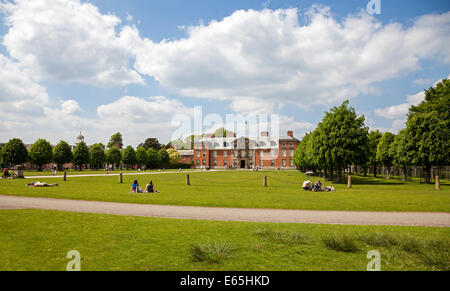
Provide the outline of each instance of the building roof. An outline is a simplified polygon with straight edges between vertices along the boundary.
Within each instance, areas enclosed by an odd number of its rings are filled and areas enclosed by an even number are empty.
[[[181,156],[192,156],[194,155],[194,151],[192,150],[180,150],[178,151]]]

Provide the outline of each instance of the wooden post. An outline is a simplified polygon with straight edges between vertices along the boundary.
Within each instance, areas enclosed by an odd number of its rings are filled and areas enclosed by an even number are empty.
[[[119,176],[119,183],[122,184],[123,182],[123,173],[121,172]]]
[[[64,176],[63,180],[66,181],[67,181],[67,173],[68,172],[64,171]]]
[[[190,186],[190,177],[188,173],[186,176],[186,185],[189,186]]]
[[[352,188],[352,177],[350,174],[348,177],[348,183],[347,187],[350,188]]]
[[[264,176],[263,182],[263,186],[266,187],[267,187],[267,176]]]
[[[435,177],[435,182],[436,190],[439,191],[440,191],[440,177],[438,176]]]

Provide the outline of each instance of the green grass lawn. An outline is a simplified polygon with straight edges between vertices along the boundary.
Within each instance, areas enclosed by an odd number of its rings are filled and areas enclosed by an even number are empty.
[[[28,188],[23,185],[31,180],[0,180],[0,194],[24,196],[119,202],[170,205],[226,207],[322,210],[390,211],[450,212],[450,183],[442,180],[442,191],[435,191],[434,186],[416,183],[404,183],[400,181],[370,178],[354,177],[352,189],[347,189],[346,185],[324,182],[325,185],[332,185],[336,187],[337,192],[325,193],[304,192],[301,188],[301,182],[307,178],[297,171],[247,172],[226,172],[190,173],[192,185],[188,187],[185,183],[185,173],[164,174],[136,176],[124,176],[124,184],[119,184],[117,176],[70,178],[64,183],[61,178],[41,178],[39,182],[60,183],[60,187],[50,188]],[[130,184],[136,177],[143,188],[151,178],[161,194],[129,194]],[[269,187],[263,188],[263,175],[268,175]]]
[[[103,168],[98,170],[85,170],[81,171],[77,170],[68,170],[66,171],[68,176],[75,175],[86,175],[95,174],[102,175],[106,174],[106,173]],[[41,177],[39,176],[45,177],[52,176],[52,172],[51,170],[39,171],[33,170],[23,171],[25,177]],[[126,173],[142,173],[136,170],[115,170],[110,172],[112,174],[120,174],[121,172]],[[163,171],[166,172],[176,172],[179,170],[173,169],[167,169]],[[62,176],[64,173],[64,171],[57,171],[57,176]],[[148,170],[145,172],[159,172],[159,170]],[[188,170],[182,170],[185,171],[190,171]]]
[[[66,255],[71,249],[81,252],[81,270],[229,270],[236,271],[253,270],[348,270],[365,271],[368,263],[367,254],[371,249],[381,252],[381,270],[448,270],[450,265],[449,258],[450,229],[446,228],[367,226],[308,225],[199,221],[131,217],[34,210],[9,210],[0,212],[0,270],[65,270],[68,262]],[[325,246],[324,239],[336,234],[347,237],[346,244],[353,244],[355,248],[348,252],[338,251]]]

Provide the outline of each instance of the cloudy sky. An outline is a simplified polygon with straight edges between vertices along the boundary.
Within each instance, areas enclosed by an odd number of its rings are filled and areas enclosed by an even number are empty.
[[[381,0],[381,14],[369,15],[366,10],[368,0],[324,1],[188,0],[143,1],[99,0],[0,0],[0,143],[17,136],[29,144],[39,138],[45,138],[56,144],[61,138],[73,144],[81,127],[88,143],[106,142],[113,133],[121,131],[126,143],[135,146],[149,137],[156,137],[167,143],[178,129],[172,119],[182,113],[192,117],[194,107],[203,106],[203,115],[218,114],[224,118],[226,114],[280,114],[280,132],[293,129],[297,137],[314,128],[327,109],[348,99],[360,114],[365,114],[369,127],[395,132],[403,127],[409,106],[421,101],[424,89],[449,76],[450,70],[450,2],[446,0]]]

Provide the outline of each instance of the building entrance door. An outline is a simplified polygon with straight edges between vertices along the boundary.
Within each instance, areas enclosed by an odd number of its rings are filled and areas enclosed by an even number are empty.
[[[244,169],[246,168],[246,161],[245,160],[241,160],[241,167],[239,168]]]

